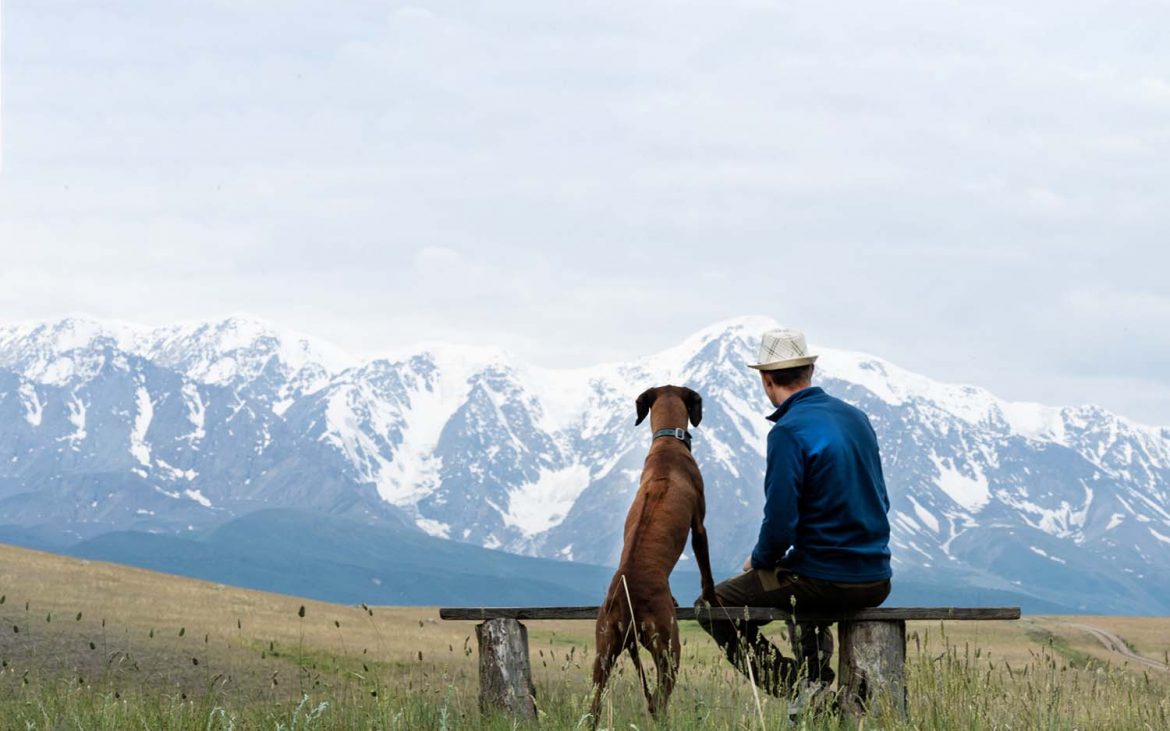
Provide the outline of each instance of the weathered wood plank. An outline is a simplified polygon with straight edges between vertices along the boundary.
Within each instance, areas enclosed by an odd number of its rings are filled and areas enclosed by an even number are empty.
[[[535,692],[531,677],[529,653],[526,628],[514,619],[497,617],[476,626],[479,654],[480,695],[479,702],[481,711],[499,710],[518,718],[536,719]]]
[[[796,619],[814,621],[895,621],[918,620],[1015,620],[1021,617],[1019,607],[988,607],[974,608],[952,607],[880,607],[848,612],[798,614]],[[596,619],[599,607],[594,606],[572,607],[449,607],[440,609],[440,618],[447,620],[472,620],[483,621],[500,618],[523,620],[547,619],[551,620]],[[742,607],[738,608],[716,608],[712,610],[712,619],[787,620],[792,615],[780,609],[763,607]],[[695,620],[696,608],[680,606],[677,610],[677,620]]]
[[[887,713],[899,718],[905,718],[907,702],[905,676],[905,621],[842,621],[838,626],[839,662],[838,669],[841,709],[849,716],[871,715],[879,718]]]

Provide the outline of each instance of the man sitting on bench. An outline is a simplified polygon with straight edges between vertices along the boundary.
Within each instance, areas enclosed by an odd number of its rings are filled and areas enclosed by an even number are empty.
[[[814,361],[801,332],[787,329],[764,332],[758,362],[749,366],[760,371],[764,391],[776,410],[767,418],[775,423],[767,437],[764,514],[758,541],[741,574],[714,587],[720,604],[727,607],[775,607],[793,611],[799,620],[800,612],[830,612],[878,606],[890,592],[889,506],[875,433],[865,413],[811,385]],[[763,622],[710,622],[700,610],[699,623],[710,633],[736,668],[753,679],[759,687],[776,696],[789,693],[803,674],[814,693],[835,678],[829,663],[834,645],[829,626],[804,623],[788,626],[797,660],[787,658],[758,631]]]

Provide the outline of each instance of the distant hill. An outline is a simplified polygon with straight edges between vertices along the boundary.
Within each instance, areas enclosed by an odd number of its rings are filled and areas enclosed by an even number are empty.
[[[361,603],[391,605],[575,605],[600,604],[614,570],[591,565],[520,556],[429,536],[414,530],[364,524],[348,519],[290,510],[263,510],[241,517],[196,538],[134,532],[111,532],[68,548],[68,555],[117,563],[245,587],[339,603]],[[680,573],[675,578],[678,601],[689,602],[698,594],[698,574]]]
[[[344,604],[501,606],[506,605],[599,605],[614,571],[608,567],[520,556],[432,537],[415,531],[366,525],[352,520],[290,510],[265,510],[234,520],[202,536],[186,538],[137,532],[112,532],[67,548],[66,554],[238,586]],[[1028,612],[1067,613],[1073,608],[1011,592],[963,586],[943,587],[898,581],[887,605],[1020,605]],[[672,576],[672,590],[680,604],[690,604],[698,594],[698,573],[679,569]]]

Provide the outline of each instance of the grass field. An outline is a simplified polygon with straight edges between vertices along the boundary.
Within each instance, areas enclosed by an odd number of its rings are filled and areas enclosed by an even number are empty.
[[[434,608],[348,607],[246,590],[0,545],[0,729],[512,729],[511,720],[479,714],[473,622],[439,622]],[[1170,618],[1088,617],[1027,617],[1017,622],[911,623],[908,628],[909,719],[901,723],[866,721],[865,728],[1170,729],[1170,673],[1125,661],[1078,624],[1101,628],[1120,636],[1131,651],[1158,661],[1170,661]],[[694,623],[683,623],[683,667],[665,729],[851,728],[849,723],[828,712],[813,712],[789,721],[786,701],[760,697],[717,654],[713,644]],[[531,653],[542,729],[586,728],[592,646],[591,622],[529,622]],[[628,659],[623,661],[604,708],[602,728],[653,729]]]

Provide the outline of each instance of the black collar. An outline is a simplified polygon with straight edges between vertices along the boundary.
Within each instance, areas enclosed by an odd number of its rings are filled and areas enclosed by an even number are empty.
[[[655,431],[652,436],[652,441],[665,436],[673,437],[684,443],[688,450],[691,451],[692,440],[692,436],[686,429],[680,428],[663,428]]]

